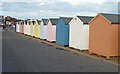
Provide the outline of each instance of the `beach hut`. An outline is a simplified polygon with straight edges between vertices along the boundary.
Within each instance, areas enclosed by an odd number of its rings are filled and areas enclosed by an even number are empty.
[[[27,28],[26,24],[27,26],[27,20],[25,20],[24,23],[24,34],[27,34],[26,30]]]
[[[40,22],[42,21],[35,20],[34,29],[34,35],[36,38],[40,38]]]
[[[16,26],[16,31],[19,32],[19,23],[17,21]]]
[[[73,19],[69,17],[60,17],[56,24],[56,43],[61,45],[68,46],[69,44],[69,22]]]
[[[89,24],[88,23],[95,17],[85,16],[76,16],[70,21],[69,25],[70,23],[70,31],[69,42],[69,46],[73,48],[75,48],[81,50],[88,50],[89,48]]]
[[[29,21],[30,20],[27,20],[26,29],[26,34],[29,35],[30,30]]]
[[[37,20],[38,25],[37,26],[37,36],[35,37],[40,38],[40,28],[41,20]]]
[[[43,19],[41,20],[40,29],[40,38],[42,39],[46,39],[47,37],[47,20],[49,19]]]
[[[24,21],[21,21],[21,33],[24,33]]]
[[[94,53],[102,56],[107,56],[105,57],[110,58],[112,56],[118,56],[118,55],[120,56],[118,53],[120,53],[120,51],[118,51],[118,42],[120,39],[117,38],[120,38],[120,33],[118,32],[118,28],[120,28],[120,20],[118,19],[118,15],[120,18],[120,15],[116,14],[110,14],[102,13],[98,13],[98,15],[92,19],[89,23],[90,27],[89,34],[90,32],[89,37],[89,51],[90,53]]]
[[[19,33],[21,33],[21,21],[19,21]]]
[[[17,32],[17,28],[16,23],[18,22],[13,23],[15,24],[15,32]]]
[[[30,23],[31,21],[30,26],[30,35],[33,36],[34,36],[34,27],[35,21],[32,21],[31,19]]]
[[[51,42],[55,42],[56,40],[56,23],[58,19],[56,18],[50,18],[49,20],[48,18],[47,27],[47,40]]]
[[[27,35],[30,35],[30,25],[31,23],[29,19],[27,22]]]
[[[20,22],[18,20],[18,33],[20,32],[19,28],[20,30],[19,24],[20,26]]]

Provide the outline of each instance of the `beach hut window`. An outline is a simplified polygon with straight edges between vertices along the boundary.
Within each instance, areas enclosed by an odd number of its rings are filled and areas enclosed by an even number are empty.
[[[40,21],[38,21],[38,25],[40,25]]]
[[[31,25],[31,22],[29,20],[29,25]]]
[[[20,24],[21,26],[21,21]]]
[[[34,26],[35,22],[35,21],[32,21]]]
[[[77,20],[77,18],[74,19]]]
[[[27,21],[25,21],[26,26],[27,25]]]

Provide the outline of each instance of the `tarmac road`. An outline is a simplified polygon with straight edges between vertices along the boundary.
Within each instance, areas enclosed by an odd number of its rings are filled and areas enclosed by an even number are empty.
[[[2,32],[2,71],[5,72],[118,72],[118,66],[114,64],[103,61],[89,57],[84,55],[78,54],[76,54],[70,51],[65,50],[56,46],[50,45],[36,40],[30,39],[26,37],[20,35],[16,33],[11,32],[7,30]]]

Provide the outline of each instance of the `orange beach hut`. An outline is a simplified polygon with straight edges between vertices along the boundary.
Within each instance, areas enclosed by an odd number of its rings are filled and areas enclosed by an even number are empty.
[[[118,18],[120,15],[116,14],[110,14],[102,13],[98,13],[98,15],[92,19],[89,23],[90,26],[89,31],[89,51],[90,53],[94,53],[99,55],[104,56],[108,58],[110,58],[112,56],[119,56],[118,52],[119,54],[118,47],[118,43],[119,39],[117,38],[120,38],[120,33],[118,33],[118,28],[120,28],[120,20]]]

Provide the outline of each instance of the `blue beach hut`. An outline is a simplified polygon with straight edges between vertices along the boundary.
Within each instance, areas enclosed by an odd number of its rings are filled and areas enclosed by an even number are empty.
[[[56,43],[61,45],[68,46],[69,44],[69,22],[73,19],[69,17],[60,17],[56,24]]]

